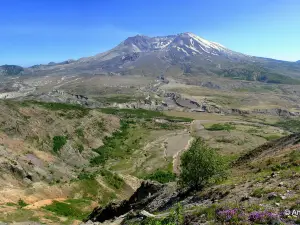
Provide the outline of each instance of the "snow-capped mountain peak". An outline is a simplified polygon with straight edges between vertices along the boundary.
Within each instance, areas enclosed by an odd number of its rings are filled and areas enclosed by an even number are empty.
[[[200,55],[204,54],[205,55],[209,54],[210,55],[231,54],[231,51],[226,48],[223,46],[217,43],[209,41],[192,33],[188,32],[186,33],[182,33],[177,35],[174,39],[171,45],[171,47],[175,48],[183,53],[187,56],[196,55]]]
[[[226,53],[230,53],[232,52],[220,44],[213,42],[209,41],[194,34],[190,32],[185,32],[187,33],[183,33],[176,35],[166,36],[150,37],[139,35],[132,37],[127,38],[123,43],[125,46],[129,46],[134,52],[141,52],[164,51],[172,51],[172,52],[176,51],[187,56],[193,56],[197,55],[206,54],[218,55]]]

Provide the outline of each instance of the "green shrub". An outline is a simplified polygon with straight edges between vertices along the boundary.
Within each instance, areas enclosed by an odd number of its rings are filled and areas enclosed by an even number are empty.
[[[109,154],[106,152],[98,152],[99,151],[98,149],[96,150],[98,154],[100,155],[98,156],[97,156],[91,159],[90,161],[91,165],[95,166],[96,165],[100,165],[104,164],[109,157]]]
[[[201,138],[197,138],[192,144],[189,150],[183,153],[181,157],[181,165],[180,184],[198,189],[205,185],[209,182],[215,182],[221,179],[225,178],[226,174],[227,164],[224,159],[224,158],[219,155],[215,149],[209,147],[203,142]]]
[[[84,130],[81,128],[79,128],[75,130],[76,134],[78,138],[84,138]]]
[[[78,146],[78,150],[81,154],[84,150],[84,146],[81,144],[79,144]]]
[[[161,183],[166,183],[171,182],[176,180],[176,175],[173,173],[172,172],[159,169],[157,170],[153,173],[144,177],[144,179],[147,179],[157,181]]]
[[[19,207],[22,208],[27,206],[28,204],[25,202],[23,201],[25,200],[19,199],[18,202]]]
[[[234,128],[236,127],[230,124],[226,123],[224,124],[214,124],[208,128],[207,129],[207,130],[212,131],[219,131],[224,130],[228,131],[236,129]]]
[[[54,136],[53,139],[53,150],[56,154],[67,142],[67,138],[64,136]]]

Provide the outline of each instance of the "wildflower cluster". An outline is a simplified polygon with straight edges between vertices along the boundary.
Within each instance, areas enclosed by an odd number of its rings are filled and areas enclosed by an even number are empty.
[[[250,223],[267,224],[279,222],[281,221],[280,217],[276,214],[271,212],[264,211],[260,211],[252,212],[248,215],[247,215],[241,210],[236,208],[234,209],[229,209],[223,210],[225,209],[220,209],[216,211],[217,219],[222,222],[226,223],[235,224],[240,224],[239,222],[243,221],[245,225],[246,224]]]
[[[246,219],[246,217],[245,213],[240,210],[236,208],[235,209],[219,210],[216,213],[218,220],[222,221],[223,222],[233,222],[242,221]]]
[[[251,222],[260,223],[269,223],[277,221],[281,220],[280,219],[280,217],[276,214],[271,212],[263,211],[258,211],[250,213],[249,218],[249,219]]]

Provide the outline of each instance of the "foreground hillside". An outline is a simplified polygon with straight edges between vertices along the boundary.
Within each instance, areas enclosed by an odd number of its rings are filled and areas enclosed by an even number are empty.
[[[93,221],[106,222],[103,224],[140,224],[149,225],[156,224],[257,224],[299,224],[299,212],[300,208],[299,201],[300,193],[299,188],[300,184],[299,173],[300,147],[299,143],[300,139],[300,134],[295,134],[267,143],[244,154],[232,163],[229,169],[230,172],[225,180],[214,184],[208,183],[200,190],[179,188],[173,183],[166,185],[162,185],[155,183],[144,183],[130,199],[118,205],[111,204],[105,208],[96,208],[88,219],[91,221],[86,224],[99,224]]]
[[[227,162],[231,162],[238,158],[246,152],[251,150],[270,140],[276,139],[289,133],[286,129],[287,124],[279,123],[280,118],[275,116],[269,116],[263,119],[256,116],[231,116],[203,113],[175,112],[162,112],[139,109],[114,109],[110,108],[96,109],[90,109],[79,106],[60,103],[47,103],[31,101],[25,101],[21,102],[7,100],[1,101],[0,120],[1,128],[0,135],[1,139],[0,151],[1,176],[0,187],[0,221],[7,222],[18,221],[22,222],[33,221],[49,224],[68,224],[79,223],[89,215],[93,208],[99,205],[103,206],[112,200],[120,200],[129,198],[139,186],[143,179],[149,179],[158,181],[162,183],[174,182],[179,173],[180,157],[182,153],[188,149],[195,138],[200,136],[211,147],[218,148],[219,153],[225,157]],[[251,177],[253,172],[247,168],[243,170],[237,168],[232,170],[233,176],[226,181],[232,185],[240,178],[239,172],[243,171]],[[238,189],[232,191],[232,195],[239,195]]]
[[[80,106],[56,103],[1,101],[0,120],[1,127],[0,136],[1,143],[0,150],[1,179],[0,184],[0,221],[6,222],[19,221],[38,221],[48,224],[67,224],[84,219],[97,204],[105,204],[112,199],[123,199],[131,195],[141,182],[137,179],[145,176],[158,168],[169,169],[172,161],[172,155],[184,147],[189,138],[185,126],[188,126],[190,119],[170,117],[158,112],[144,111],[118,111],[107,109],[87,109]],[[172,147],[165,149],[161,146],[166,138],[175,138],[181,134],[184,135],[179,146]],[[118,170],[118,174],[113,173]]]

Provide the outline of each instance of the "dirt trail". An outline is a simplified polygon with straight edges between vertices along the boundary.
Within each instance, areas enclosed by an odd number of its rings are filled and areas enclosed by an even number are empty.
[[[173,157],[173,172],[178,175],[180,174],[180,158],[183,152],[187,151],[190,147],[192,142],[193,142],[194,138],[192,137],[191,137],[188,142],[184,149],[183,149],[175,154]]]
[[[162,148],[164,152],[164,156],[166,159],[168,155],[170,155],[168,151],[170,151],[170,149],[168,145],[168,139],[176,137],[181,137],[189,134],[188,133],[185,129],[184,131],[179,131],[167,134],[160,137],[154,141],[153,141],[149,143],[143,147],[143,152],[145,152],[149,151],[154,148],[155,148],[156,145],[160,145]],[[141,160],[135,164],[137,168],[145,161]],[[146,160],[145,158],[144,160]]]
[[[184,148],[177,152],[173,157],[173,172],[178,175],[179,175],[180,171],[180,158],[182,154],[183,153],[189,149],[191,145],[194,140],[194,137],[191,136],[188,141]],[[191,123],[190,128],[190,133],[198,132],[199,131],[205,128],[201,125],[201,121],[199,120],[195,120]]]

